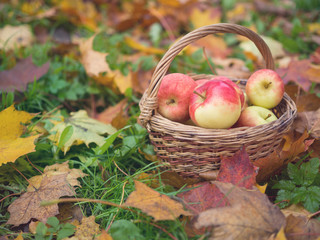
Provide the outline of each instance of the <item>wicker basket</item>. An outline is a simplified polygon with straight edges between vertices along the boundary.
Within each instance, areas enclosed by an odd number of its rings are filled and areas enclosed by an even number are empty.
[[[229,129],[207,129],[195,126],[187,125],[172,121],[161,116],[157,111],[157,94],[161,81],[166,74],[173,59],[185,47],[191,43],[210,34],[221,33],[235,33],[246,37],[253,41],[261,53],[265,61],[266,68],[270,69],[274,69],[274,63],[270,50],[264,41],[254,32],[242,26],[234,24],[222,23],[201,27],[187,34],[174,44],[165,54],[158,64],[154,72],[149,86],[142,98],[140,102],[140,121],[148,130],[150,139],[158,157],[168,168],[176,172],[183,177],[199,178],[199,174],[219,168],[221,156],[230,157],[244,145],[252,161],[266,156],[272,152],[280,144],[284,134],[288,131],[296,115],[296,108],[295,104],[289,96],[285,93],[282,102],[273,110],[279,119],[267,124],[254,127],[244,127]],[[213,76],[207,75],[191,75],[195,80],[203,78],[210,78]],[[242,87],[245,87],[246,80],[241,80]]]

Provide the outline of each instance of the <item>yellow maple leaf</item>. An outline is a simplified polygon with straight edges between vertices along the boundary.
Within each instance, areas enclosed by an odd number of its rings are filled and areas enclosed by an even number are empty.
[[[204,26],[219,23],[221,22],[221,12],[217,9],[208,8],[205,10],[201,11],[200,9],[196,8],[194,8],[191,14],[190,19],[190,20],[193,25],[195,29]]]
[[[105,124],[94,119],[90,118],[84,110],[79,110],[81,111],[71,113],[71,117],[63,119],[62,117],[60,121],[52,121],[55,126],[50,131],[52,135],[48,137],[58,146],[62,132],[69,126],[72,126],[73,130],[72,134],[63,146],[62,149],[65,155],[72,145],[79,145],[85,143],[88,147],[91,142],[95,142],[99,147],[105,143],[105,137],[100,136],[106,134],[114,134],[117,130],[110,124]]]
[[[28,153],[35,151],[34,140],[38,138],[40,135],[31,136],[24,138],[20,138],[24,131],[24,124],[30,121],[33,117],[35,116],[31,114],[23,111],[17,111],[13,105],[0,112],[0,133],[1,131],[0,140],[0,165],[10,162],[14,162],[17,158]]]

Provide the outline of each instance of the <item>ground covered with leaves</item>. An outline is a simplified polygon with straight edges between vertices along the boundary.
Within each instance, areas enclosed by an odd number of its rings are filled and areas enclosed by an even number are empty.
[[[320,239],[320,233],[320,139],[320,6],[317,0],[253,1],[134,0],[130,1],[75,0],[69,1],[45,0],[6,0],[0,2],[0,204],[0,239],[97,239],[101,240],[148,239]],[[235,23],[249,28],[259,34],[269,46],[275,60],[276,70],[285,83],[285,90],[296,103],[298,115],[288,133],[284,136],[281,146],[264,158],[251,162],[245,148],[241,148],[233,157],[222,157],[220,170],[204,174],[201,182],[184,178],[166,168],[159,160],[149,139],[147,130],[141,126],[138,118],[140,113],[139,102],[160,59],[171,45],[182,36],[199,27],[221,22]],[[170,67],[170,72],[216,74],[245,80],[256,70],[264,67],[263,57],[248,39],[234,34],[217,34],[208,36],[189,45],[175,58]]]

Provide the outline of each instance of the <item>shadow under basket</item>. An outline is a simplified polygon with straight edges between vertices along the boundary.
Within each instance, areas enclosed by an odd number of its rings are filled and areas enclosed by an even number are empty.
[[[273,69],[273,64],[272,56],[269,49],[260,37],[255,33],[239,25],[225,23],[206,26],[189,33],[172,46],[160,61],[154,73],[149,87],[143,96],[140,102],[140,110],[141,108],[140,120],[149,132],[149,136],[158,157],[167,169],[177,172],[181,177],[192,178],[199,178],[199,174],[214,170],[219,169],[220,165],[221,157],[231,157],[244,145],[251,161],[268,156],[279,146],[285,133],[290,129],[297,112],[296,106],[293,100],[285,93],[281,102],[272,110],[279,119],[270,123],[253,127],[242,127],[226,129],[206,129],[201,127],[184,124],[172,121],[160,115],[157,111],[157,93],[162,79],[166,73],[173,58],[180,52],[182,48],[195,40],[211,33],[224,32],[237,33],[247,37],[254,42],[264,57],[266,64],[266,68]],[[190,75],[194,79],[210,79],[214,75]],[[239,85],[243,89],[245,88],[246,80],[241,80]],[[194,38],[192,33],[196,33]]]

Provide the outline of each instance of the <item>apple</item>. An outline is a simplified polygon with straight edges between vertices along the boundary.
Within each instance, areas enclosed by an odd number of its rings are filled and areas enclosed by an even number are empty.
[[[235,123],[235,127],[250,126],[248,127],[256,126],[264,124],[266,124],[275,120],[277,120],[277,118],[274,113],[270,110],[266,108],[258,106],[249,106],[243,110],[236,124]]]
[[[250,103],[254,105],[264,107],[269,109],[274,107],[278,105],[282,99],[284,94],[284,84],[281,78],[275,71],[268,69],[262,69],[253,73],[249,78],[246,85],[246,93],[248,97]]]
[[[245,97],[244,93],[240,87],[234,82],[230,79],[224,76],[218,76],[212,79],[215,80],[220,80],[228,82],[229,84],[233,86],[238,93],[239,94],[241,103],[242,109],[244,109],[245,101]]]
[[[182,122],[186,122],[189,118],[189,105],[190,97],[197,84],[190,76],[180,73],[174,73],[166,75],[162,80],[158,92],[157,96],[158,100],[158,110],[161,115],[173,121]]]
[[[206,128],[228,128],[232,126],[238,119],[240,115],[241,111],[241,102],[238,94],[234,87],[224,81],[210,80],[205,83],[195,88],[194,92],[191,94],[189,110],[190,117],[194,123],[198,126]]]

